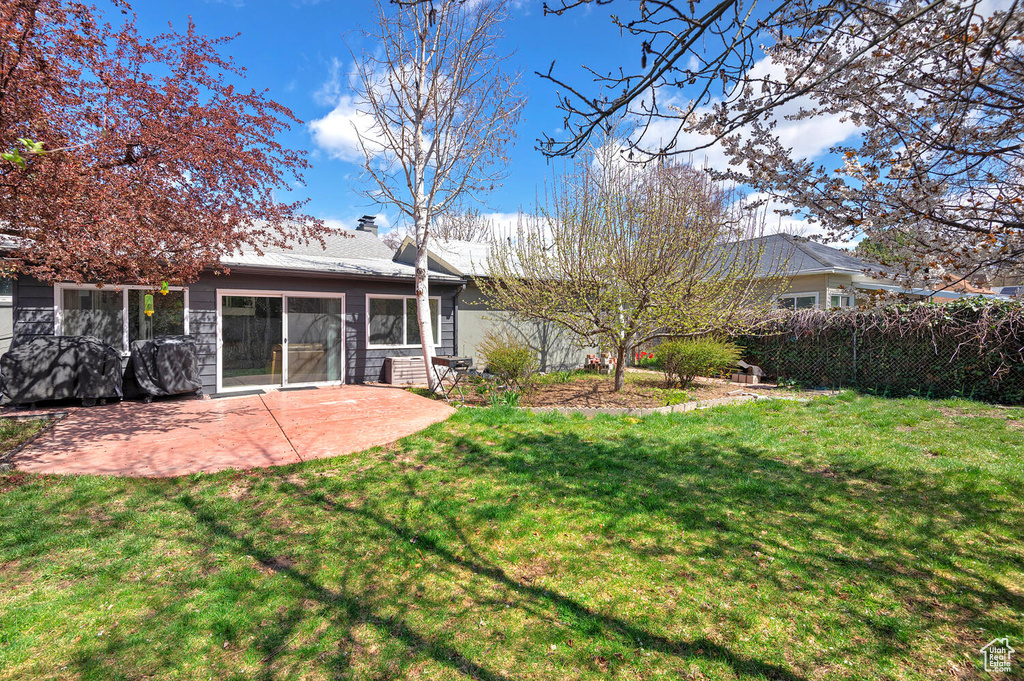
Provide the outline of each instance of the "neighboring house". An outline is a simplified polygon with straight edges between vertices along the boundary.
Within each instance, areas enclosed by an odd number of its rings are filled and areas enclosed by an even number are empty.
[[[596,348],[583,346],[577,336],[564,327],[552,322],[529,322],[517,319],[507,311],[496,309],[481,288],[481,282],[488,278],[487,263],[490,247],[489,243],[434,239],[428,251],[428,267],[432,271],[431,286],[437,275],[459,276],[466,279],[466,288],[458,299],[456,324],[458,341],[457,354],[473,358],[476,366],[484,364],[478,346],[488,332],[507,330],[519,336],[536,350],[542,371],[578,368],[584,364],[586,354],[597,352]],[[411,265],[415,262],[416,248],[414,241],[407,236],[394,255],[394,261]]]
[[[757,239],[762,243],[760,270],[760,277],[783,276],[788,280],[788,286],[779,297],[779,306],[791,308],[814,308],[823,309],[854,306],[866,303],[872,291],[885,291],[902,294],[912,299],[931,297],[942,300],[970,297],[998,297],[995,291],[974,287],[966,282],[942,291],[923,288],[905,288],[890,280],[873,276],[868,273],[872,268],[871,264],[845,250],[835,248],[801,237],[785,234],[774,234]]]
[[[250,390],[382,380],[387,356],[416,356],[420,351],[414,304],[414,268],[392,259],[392,252],[380,241],[372,217],[366,216],[356,230],[327,238],[326,247],[314,242],[285,251],[265,250],[265,254],[243,253],[222,258],[230,274],[206,273],[188,286],[172,286],[165,295],[146,287],[111,282],[46,284],[20,276],[13,289],[13,334],[16,340],[39,335],[94,335],[126,354],[131,342],[161,334],[189,334],[197,339],[204,392],[211,394]],[[437,354],[454,352],[456,295],[464,282],[461,276],[438,273],[430,281]],[[154,293],[155,313],[149,318],[144,313],[145,293]]]

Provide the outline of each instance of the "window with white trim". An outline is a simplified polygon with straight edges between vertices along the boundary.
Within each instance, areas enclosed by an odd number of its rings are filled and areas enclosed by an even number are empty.
[[[367,296],[367,323],[368,343],[369,347],[414,347],[420,345],[419,325],[417,320],[415,296]],[[434,344],[439,346],[440,328],[440,298],[431,298],[429,302],[432,321],[432,332]]]
[[[829,308],[846,308],[854,306],[854,296],[841,293],[830,292],[829,301]]]
[[[788,294],[780,296],[778,302],[780,308],[789,309],[811,309],[817,307],[818,301],[817,293],[799,293],[795,294]]]
[[[126,353],[133,341],[148,340],[160,335],[181,335],[187,333],[187,290],[181,287],[169,287],[165,294],[158,289],[135,286],[115,288],[90,285],[57,285],[55,293],[56,323],[55,334],[60,335],[93,336]],[[147,314],[146,295],[152,295],[151,314]]]

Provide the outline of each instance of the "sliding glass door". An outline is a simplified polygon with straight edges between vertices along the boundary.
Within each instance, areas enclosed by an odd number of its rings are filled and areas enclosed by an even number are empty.
[[[221,389],[230,389],[250,387],[270,387],[283,385],[283,301],[281,297],[224,295],[221,300]]]
[[[343,379],[342,360],[342,301],[338,298],[305,297],[287,296],[287,348],[287,384],[337,382]]]
[[[219,318],[220,390],[231,390],[339,383],[344,381],[344,302],[341,294],[289,294],[274,292],[239,292],[219,294]]]

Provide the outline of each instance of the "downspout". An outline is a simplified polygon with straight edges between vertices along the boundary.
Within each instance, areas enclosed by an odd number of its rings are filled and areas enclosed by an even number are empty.
[[[459,307],[458,302],[461,295],[465,290],[467,286],[467,283],[462,283],[456,291],[453,301],[453,355],[459,356],[459,335],[458,337],[459,327],[458,317]]]

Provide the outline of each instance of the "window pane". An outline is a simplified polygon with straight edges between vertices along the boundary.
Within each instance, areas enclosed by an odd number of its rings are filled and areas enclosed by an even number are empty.
[[[401,345],[403,341],[403,330],[404,312],[403,299],[387,298],[369,298],[369,342],[373,345]]]
[[[799,309],[813,308],[815,305],[815,296],[804,296],[796,298],[796,308]]]
[[[282,298],[250,296],[223,296],[222,301],[222,386],[228,387],[281,385],[283,372]]]
[[[288,383],[339,381],[342,377],[341,352],[343,340],[342,336],[341,299],[331,298],[289,297],[287,302],[288,320]]]
[[[407,325],[407,344],[412,345],[420,345],[420,337],[415,297],[406,299]],[[434,299],[429,299],[432,327],[432,337],[435,345],[438,345],[439,330],[438,301]]]
[[[122,312],[123,300],[121,291],[100,290],[64,289],[62,297],[62,335],[93,336],[123,351],[123,321]]]
[[[835,308],[842,307],[842,297],[838,295],[831,295],[830,301],[830,306]]]
[[[795,305],[795,298],[784,298],[779,299],[779,307],[785,309],[793,309]]]
[[[432,321],[432,335],[435,346],[439,344],[440,325],[439,308],[439,301],[432,299],[429,302]]]
[[[184,335],[184,291],[171,291],[165,294],[134,289],[129,289],[128,297],[129,342],[140,340],[150,340],[156,336],[165,335]],[[153,294],[154,314],[150,317],[145,314],[145,293]]]

